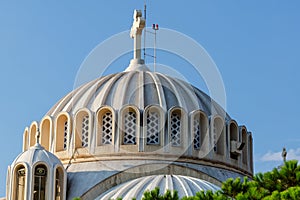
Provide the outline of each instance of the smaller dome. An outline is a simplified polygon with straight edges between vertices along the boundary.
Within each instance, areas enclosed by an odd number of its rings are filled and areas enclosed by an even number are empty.
[[[19,163],[26,163],[30,166],[32,166],[36,163],[38,162],[42,162],[46,164],[50,167],[53,167],[57,165],[62,165],[61,161],[53,154],[50,152],[46,150],[38,143],[37,143],[29,149],[27,151],[23,152],[17,156],[17,158],[13,161],[12,166],[14,166]]]
[[[142,199],[143,195],[145,191],[150,191],[159,186],[161,196],[168,190],[173,191],[177,191],[180,198],[187,196],[195,196],[197,192],[204,190],[205,191],[209,190],[214,191],[221,190],[218,186],[204,180],[192,177],[179,175],[153,175],[149,176],[143,177],[128,181],[120,185],[118,185],[112,188],[95,199],[98,199],[96,200],[116,199],[121,196],[124,199],[130,199],[134,198],[138,199]]]

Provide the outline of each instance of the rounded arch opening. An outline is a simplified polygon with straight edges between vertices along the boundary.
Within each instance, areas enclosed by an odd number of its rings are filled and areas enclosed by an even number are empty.
[[[242,142],[244,146],[242,150],[242,163],[245,165],[249,164],[248,163],[248,144],[247,131],[245,127],[242,127],[241,132],[241,134]]]
[[[32,122],[31,127],[30,125],[30,129],[29,132],[30,130],[29,137],[30,147],[35,145],[36,141],[36,136],[38,125],[38,123],[36,122]]]
[[[215,153],[220,155],[224,155],[225,153],[225,139],[224,128],[224,124],[223,120],[219,117],[218,116],[214,118],[212,130],[213,132],[213,148]]]
[[[171,146],[175,147],[179,147],[183,145],[183,138],[182,134],[184,133],[184,117],[185,113],[182,109],[178,108],[174,108],[170,110],[169,115],[169,121],[168,123],[170,139],[169,140],[171,144]]]
[[[26,193],[27,187],[27,179],[28,173],[27,169],[24,164],[20,164],[16,166],[14,170],[13,177],[12,195],[12,199],[21,200],[26,199],[26,197],[27,191]]]
[[[46,119],[42,120],[41,127],[41,140],[40,142],[43,147],[47,150],[50,150],[51,140],[52,122],[50,118],[44,118]]]
[[[32,191],[33,189],[32,195],[34,200],[45,200],[46,198],[47,188],[47,184],[48,170],[46,165],[41,163],[38,163],[33,169],[33,184]]]
[[[231,122],[229,126],[229,136],[230,152],[230,158],[236,160],[238,160],[239,153],[236,149],[238,141],[239,141],[238,134],[238,127],[236,123],[235,122]]]
[[[23,134],[23,151],[24,151],[28,150],[29,146],[29,132],[27,127],[26,127]]]
[[[139,136],[140,118],[138,109],[132,106],[128,106],[126,107],[122,108],[120,117],[121,119],[121,144],[124,145],[137,145],[138,143]]]
[[[63,200],[65,195],[65,186],[64,188],[65,182],[65,177],[64,170],[61,166],[57,166],[59,167],[56,167],[54,175],[54,196],[55,200]]]
[[[115,114],[112,108],[108,107],[101,107],[97,113],[97,138],[97,146],[108,145],[113,145],[114,141],[115,125]]]
[[[58,152],[67,150],[69,145],[69,141],[71,130],[71,121],[69,115],[68,115],[64,113],[57,116],[56,123],[55,140],[55,152]]]
[[[90,146],[92,122],[91,114],[89,110],[85,109],[78,111],[75,118],[76,122],[75,131],[75,148],[85,148]]]

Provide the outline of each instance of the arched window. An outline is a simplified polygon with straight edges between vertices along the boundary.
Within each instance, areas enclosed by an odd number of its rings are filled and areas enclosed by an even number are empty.
[[[210,138],[208,132],[208,119],[206,115],[201,111],[196,111],[191,114],[191,119],[190,123],[191,129],[191,136],[192,140],[193,150],[200,151],[201,149],[201,155],[200,152],[193,152],[198,156],[203,156],[207,154],[208,153],[209,145],[209,140]]]
[[[242,135],[241,133],[242,139],[242,143],[245,145],[242,150],[242,160],[243,164],[247,165],[248,163],[248,146],[247,135],[247,131],[244,127],[242,130]]]
[[[29,150],[28,149],[28,144],[29,138],[28,133],[28,129],[27,127],[24,131],[23,136],[23,151]]]
[[[86,109],[84,109],[79,111],[78,111],[75,116],[75,148],[84,148],[88,147],[90,142],[91,128],[92,128],[91,126],[92,120],[90,111]]]
[[[62,114],[58,116],[56,123],[56,128],[55,145],[55,150],[56,152],[63,151],[67,150],[68,146],[68,139],[70,131],[70,125],[68,116],[64,114]]]
[[[113,124],[112,120],[113,120],[112,112],[107,110],[103,114],[99,116],[98,121],[99,119],[99,128],[100,132],[98,136],[98,145],[107,145],[112,144],[113,130]]]
[[[160,144],[160,120],[159,113],[156,111],[149,111],[147,114],[147,120],[146,118],[147,126],[146,125],[147,132],[146,130],[147,137],[146,141],[147,145],[156,145]]]
[[[135,111],[133,110],[129,110],[129,111],[125,113],[124,118],[124,127],[123,144],[127,145],[131,145],[136,144],[137,124],[137,116]]]
[[[171,113],[170,121],[171,120],[170,124],[171,138],[171,142],[172,146],[180,146],[181,144],[181,139],[182,121],[182,117],[180,112],[175,111]]]
[[[51,136],[51,126],[52,124],[49,118],[47,118],[43,120],[41,124],[41,140],[40,142],[43,147],[47,150],[49,150],[50,146]]]
[[[22,165],[18,167],[17,167],[15,171],[15,182],[14,199],[17,200],[24,200],[25,198],[25,194],[26,194],[25,190],[26,182],[26,170],[24,166]]]
[[[238,160],[238,155],[239,155],[237,151],[236,150],[236,146],[231,146],[237,143],[238,141],[238,126],[234,123],[230,123],[229,129],[230,135],[230,157],[233,159]]]
[[[34,146],[36,142],[36,136],[37,128],[38,126],[36,122],[33,122],[30,127],[30,140],[29,138],[30,142],[30,146]]]
[[[225,147],[224,149],[225,145],[224,130],[224,125],[222,120],[218,117],[217,116],[214,120],[213,127],[213,140],[214,150],[217,154],[224,155]]]
[[[253,145],[252,136],[251,132],[249,132],[248,137],[249,152],[249,163],[250,169],[253,173]]]
[[[64,193],[63,189],[64,191],[64,175],[63,171],[60,167],[56,169],[55,178],[55,200],[63,200]]]
[[[33,200],[45,200],[46,198],[46,192],[47,174],[47,169],[45,165],[41,164],[38,164],[34,169],[34,179],[33,196]]]
[[[82,118],[82,124],[81,135],[82,147],[87,147],[88,145],[89,128],[89,117],[90,116],[86,115]]]

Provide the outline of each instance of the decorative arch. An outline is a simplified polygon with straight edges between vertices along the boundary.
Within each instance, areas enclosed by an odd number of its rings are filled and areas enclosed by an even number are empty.
[[[32,199],[37,199],[44,200],[48,198],[49,196],[50,195],[46,193],[49,192],[50,192],[49,187],[50,182],[46,180],[48,179],[50,174],[51,174],[51,171],[49,167],[46,163],[42,162],[36,162],[32,168],[32,183],[31,190]]]
[[[11,187],[10,191],[11,199],[27,199],[28,182],[30,174],[27,166],[25,163],[18,163],[13,167],[11,181],[12,179]]]
[[[144,126],[143,133],[143,145],[144,149],[143,150],[152,152],[161,149],[161,146],[164,144],[163,139],[165,128],[164,130],[165,118],[164,112],[165,113],[161,107],[154,105],[150,105],[145,108],[143,118],[143,128]]]
[[[225,133],[224,122],[221,116],[217,115],[213,117],[212,118],[211,128],[212,134],[212,140],[213,148],[214,152],[218,155],[225,155]]]
[[[55,200],[65,200],[66,198],[66,188],[67,176],[65,171],[63,167],[59,165],[56,165],[54,169],[53,180],[56,180],[54,181],[53,182],[53,189],[54,187],[53,193],[54,191],[53,196]]]
[[[69,147],[70,140],[72,127],[70,115],[66,112],[61,112],[56,118],[55,140],[54,144],[55,144],[54,152],[58,152],[67,150]]]
[[[242,144],[244,145],[242,149],[242,162],[244,165],[248,165],[248,143],[247,130],[245,126],[241,126],[240,128],[240,132],[241,140]]]
[[[29,130],[27,126],[24,130],[23,135],[23,152],[29,149]]]
[[[138,146],[139,148],[140,141],[139,141],[141,137],[140,134],[140,112],[138,108],[136,106],[132,105],[127,105],[122,108],[119,113],[119,133],[120,137],[119,142],[121,145],[121,149],[126,150],[138,151]]]
[[[11,168],[9,165],[7,169],[6,182],[6,199],[9,199],[10,194],[8,193],[10,193],[10,189],[11,175]]]
[[[207,115],[202,111],[200,110],[196,110],[198,111],[193,111],[190,115],[190,129],[192,134],[191,135],[191,140],[193,151],[193,155],[197,155],[198,156],[203,157],[209,153],[208,149],[209,139],[209,131],[208,133],[209,128],[209,124]]]
[[[78,110],[75,116],[75,148],[86,148],[90,147],[91,142],[92,130],[92,116],[91,111],[86,108],[85,108]]]
[[[97,118],[97,133],[96,138],[97,142],[97,146],[109,145],[113,145],[114,144],[115,132],[115,123],[116,119],[115,112],[113,108],[109,106],[103,106],[98,110],[96,114]]]
[[[184,140],[183,134],[188,132],[187,131],[186,128],[187,128],[186,124],[187,119],[185,110],[182,108],[178,107],[174,107],[170,109],[168,113],[168,125],[169,139],[171,146],[176,147],[180,147],[185,146],[185,143],[188,142]]]
[[[228,132],[229,138],[230,158],[234,160],[238,160],[238,156],[240,155],[240,151],[238,149],[239,143],[238,145],[239,139],[239,130],[238,125],[235,120],[231,120],[228,125]]]
[[[29,143],[30,147],[35,145],[36,141],[36,134],[38,127],[38,122],[34,121],[33,121],[30,126],[29,131]]]
[[[114,180],[118,180],[118,184],[121,184],[131,180],[146,176],[153,175],[178,175],[189,176],[207,181],[218,186],[221,186],[221,182],[209,175],[203,172],[184,166],[173,164],[167,164],[154,163],[148,164],[140,165],[118,173],[109,177],[105,180],[101,181],[91,188],[80,197],[83,199],[96,199],[100,195],[111,188],[116,185]],[[130,174],[130,176],[127,175]]]
[[[248,141],[249,157],[249,164],[248,164],[250,168],[250,170],[253,174],[253,142],[252,133],[250,132],[248,132]]]
[[[52,118],[49,116],[45,116],[40,124],[41,136],[40,142],[43,147],[47,150],[49,151],[51,147],[52,139]]]

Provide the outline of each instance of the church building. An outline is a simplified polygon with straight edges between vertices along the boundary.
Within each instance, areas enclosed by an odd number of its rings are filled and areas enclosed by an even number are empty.
[[[71,200],[77,196],[84,200],[101,200],[116,199],[120,196],[124,199],[141,198],[144,192],[159,187],[162,194],[167,190],[177,190],[180,197],[195,195],[199,190],[219,190],[222,182],[229,178],[253,176],[253,142],[252,135],[244,125],[240,125],[226,113],[224,109],[209,96],[195,86],[183,80],[150,70],[141,55],[141,40],[145,22],[141,11],[135,10],[130,36],[134,41],[134,55],[128,67],[125,71],[104,76],[82,85],[65,96],[54,105],[39,122],[35,121],[25,128],[23,135],[23,150],[9,167],[7,173],[6,200]]]

